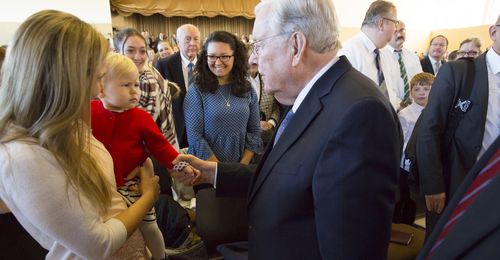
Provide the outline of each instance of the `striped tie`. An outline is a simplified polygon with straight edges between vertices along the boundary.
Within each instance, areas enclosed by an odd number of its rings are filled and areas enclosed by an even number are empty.
[[[462,199],[458,203],[446,223],[437,239],[435,244],[426,259],[430,259],[437,248],[442,244],[445,239],[447,235],[457,222],[464,214],[469,205],[475,200],[480,193],[492,180],[500,171],[500,150],[497,150],[495,154],[488,163],[476,177],[466,191]]]
[[[194,64],[190,62],[188,65],[188,83],[186,87],[186,89],[192,84],[193,80],[193,66]]]
[[[379,49],[375,49],[374,51],[375,55],[375,62],[377,70],[378,81],[378,85],[381,86],[385,79],[384,80],[384,75],[381,67],[380,60],[380,54]]]
[[[410,88],[408,80],[408,76],[405,67],[402,57],[402,51],[401,49],[399,50],[394,50],[394,52],[396,52],[398,56],[398,61],[400,69],[400,74],[404,84],[404,97],[403,102],[408,105],[412,102],[411,101],[409,97],[410,92]]]
[[[384,74],[382,69],[380,57],[380,53],[379,49],[375,49],[374,51],[375,55],[375,64],[377,69],[378,83],[380,90],[387,98],[389,98],[386,84]]]
[[[435,74],[436,76],[441,66],[441,62],[440,61],[436,61],[435,64],[434,71],[435,69]]]

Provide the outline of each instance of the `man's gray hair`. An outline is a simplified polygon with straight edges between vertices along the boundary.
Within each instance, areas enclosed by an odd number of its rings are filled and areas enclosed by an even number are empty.
[[[378,0],[373,2],[372,2],[365,14],[365,17],[362,23],[362,26],[369,25],[376,25],[379,19],[389,15],[392,10],[396,9],[396,6],[391,2],[382,0]]]
[[[339,33],[339,24],[334,5],[332,0],[264,0],[255,7],[256,15],[262,10],[263,6],[269,6],[272,10],[269,23],[272,31],[278,34],[290,33],[298,31],[302,32],[306,37],[308,42],[309,48],[319,53],[323,53],[331,51],[336,51],[340,48]]]

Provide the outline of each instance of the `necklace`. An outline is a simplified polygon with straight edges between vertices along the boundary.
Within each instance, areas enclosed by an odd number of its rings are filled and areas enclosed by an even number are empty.
[[[231,105],[229,101],[231,94],[230,92],[227,99],[222,95],[221,91],[220,91],[218,92],[220,96],[224,99],[225,102],[227,107],[230,107]]]

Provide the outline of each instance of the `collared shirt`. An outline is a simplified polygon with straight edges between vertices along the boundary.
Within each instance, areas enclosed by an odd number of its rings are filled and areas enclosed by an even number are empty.
[[[306,85],[301,91],[294,102],[292,109],[293,113],[296,113],[297,109],[299,108],[302,102],[305,98],[316,82],[322,75],[336,63],[339,59],[338,57],[335,57],[322,68]],[[215,167],[214,182],[214,188],[216,188],[217,177],[218,173],[217,166]]]
[[[438,70],[436,70],[436,62],[439,62],[433,58],[429,55],[428,56],[428,57],[430,61],[433,68],[434,74],[436,76],[437,76]],[[442,65],[442,61],[439,61],[440,66]]]
[[[368,37],[365,33],[361,31],[354,37],[343,44],[343,48],[339,51],[339,55],[345,55],[351,63],[353,67],[371,79],[377,84],[378,82],[378,71],[375,62],[375,55],[374,51],[376,47],[372,41]],[[395,109],[399,108],[401,100],[396,93],[399,77],[399,65],[396,67],[392,61],[392,55],[385,51],[380,51],[380,63],[383,73],[390,103]]]
[[[313,86],[320,77],[338,61],[340,59],[337,57],[335,57],[322,68],[306,85],[300,92],[297,97],[293,104],[292,109],[293,113],[295,114],[297,110]]]
[[[421,114],[424,108],[415,102],[414,102],[403,109],[398,113],[398,117],[400,122],[402,131],[404,136],[404,142],[403,151],[405,150],[408,142],[414,129],[417,120]],[[401,167],[407,171],[409,171],[409,164],[405,160],[404,153],[402,156]]]
[[[488,105],[484,132],[483,137],[482,147],[478,157],[479,158],[495,140],[500,133],[500,54],[496,53],[492,48],[486,53],[486,61],[488,73]]]
[[[401,53],[403,61],[407,74],[408,80],[409,84],[411,80],[416,74],[423,72],[420,61],[417,55],[412,51],[405,48],[401,48]],[[383,50],[384,52],[388,52],[393,59],[392,60],[397,69],[396,68],[398,78],[397,83],[394,90],[397,97],[402,100],[404,99],[404,82],[401,76],[401,73],[399,67],[398,55],[393,47],[388,44]]]
[[[248,78],[252,86],[255,90],[257,95],[258,100],[260,100],[261,91],[260,87],[261,81],[260,83],[260,78],[257,73],[256,77],[248,76]]]
[[[185,85],[186,90],[186,92],[189,86],[188,85],[189,80],[188,79],[188,67],[189,63],[193,63],[193,70],[195,65],[197,61],[197,57],[192,61],[191,61],[187,58],[181,53],[180,53],[182,64],[182,68]]]

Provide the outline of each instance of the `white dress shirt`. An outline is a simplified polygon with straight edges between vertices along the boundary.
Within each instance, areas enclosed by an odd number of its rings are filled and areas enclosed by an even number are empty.
[[[401,48],[401,53],[407,74],[409,87],[411,87],[410,84],[411,79],[417,74],[423,72],[420,61],[417,55],[412,51],[405,48]],[[389,53],[392,58],[392,61],[396,67],[397,75],[397,83],[394,90],[398,98],[402,100],[404,99],[404,82],[402,78],[399,66],[398,55],[393,47],[388,45],[381,51]]]
[[[345,55],[351,63],[353,67],[371,79],[376,83],[378,83],[378,72],[375,61],[375,55],[374,51],[376,47],[372,41],[361,31],[354,37],[343,44],[343,48],[339,51],[339,55]],[[394,66],[392,55],[385,51],[380,51],[380,61],[390,102],[394,109],[400,108],[399,107],[401,100],[396,93],[399,76],[399,66]]]
[[[185,85],[186,91],[187,92],[189,82],[188,77],[188,67],[189,63],[193,63],[193,71],[194,69],[194,65],[195,65],[197,61],[197,57],[192,61],[191,62],[188,58],[184,57],[182,53],[180,53],[182,64],[182,68]]]
[[[340,59],[337,57],[335,57],[320,70],[306,85],[301,91],[298,95],[291,109],[292,109],[293,113],[295,114],[297,110],[300,106],[303,101],[318,79],[329,69]],[[214,180],[214,188],[216,188],[217,178],[217,165],[215,169]]]
[[[434,59],[429,55],[428,56],[428,57],[430,61],[433,68],[434,74],[436,77],[438,73],[438,71],[439,69],[442,64],[442,61],[438,61]],[[439,63],[439,67],[437,67],[437,63]]]
[[[495,140],[499,136],[500,132],[500,55],[490,48],[486,55],[486,60],[488,72],[488,105],[484,132],[483,137],[482,147],[478,157],[479,158]]]
[[[256,92],[257,96],[257,99],[260,100],[261,91],[260,86],[261,86],[260,77],[258,75],[255,77],[253,77],[249,75],[248,78],[252,86]]]

